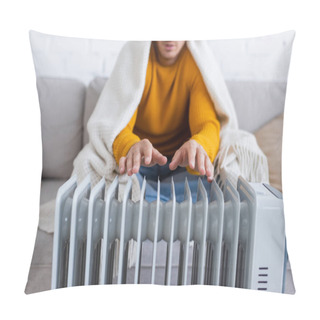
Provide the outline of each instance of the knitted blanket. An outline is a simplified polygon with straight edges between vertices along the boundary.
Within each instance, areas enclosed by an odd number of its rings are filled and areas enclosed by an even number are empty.
[[[77,175],[78,182],[81,182],[89,173],[93,187],[104,176],[108,187],[119,172],[119,169],[114,158],[112,149],[113,141],[130,120],[139,104],[143,93],[151,41],[129,41],[124,46],[119,55],[114,69],[101,94],[94,111],[88,122],[88,129],[90,141],[75,158],[73,174]],[[268,182],[268,169],[267,158],[260,149],[255,138],[251,133],[239,130],[237,119],[233,103],[218,65],[212,52],[205,41],[188,41],[187,45],[202,75],[205,84],[216,109],[217,115],[221,125],[220,140],[220,149],[214,162],[215,178],[223,185],[227,177],[235,186],[239,175],[243,176],[247,180],[253,182]],[[133,174],[132,201],[138,201],[140,194],[140,187],[137,178]],[[122,192],[129,177],[124,174],[119,177],[119,195],[121,200]]]

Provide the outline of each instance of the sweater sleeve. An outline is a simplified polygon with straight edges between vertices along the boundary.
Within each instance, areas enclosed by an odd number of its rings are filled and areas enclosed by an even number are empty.
[[[198,72],[194,79],[190,92],[189,117],[189,125],[191,133],[191,138],[199,143],[204,149],[212,162],[213,162],[219,150],[220,136],[220,125],[215,111],[214,104],[211,99],[205,85],[200,72]]]
[[[137,109],[131,119],[127,125],[118,135],[115,139],[113,143],[113,154],[118,165],[119,161],[122,156],[126,156],[131,147],[136,143],[140,141],[139,137],[133,133],[133,128],[134,128],[137,116],[138,108]]]

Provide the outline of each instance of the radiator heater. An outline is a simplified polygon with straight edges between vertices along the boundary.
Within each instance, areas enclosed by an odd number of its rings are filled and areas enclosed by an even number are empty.
[[[282,196],[278,191],[264,183],[249,183],[240,177],[236,188],[227,181],[222,191],[214,180],[209,195],[200,179],[198,183],[197,201],[193,203],[187,178],[185,182],[184,202],[176,202],[174,180],[172,179],[172,196],[169,202],[160,202],[160,182],[158,182],[158,199],[152,203],[144,200],[146,184],[146,179],[142,184],[140,201],[135,202],[131,200],[132,179],[126,184],[122,201],[118,201],[118,178],[116,178],[107,190],[104,178],[91,190],[89,176],[77,186],[77,179],[73,175],[58,191],[56,202],[52,273],[52,289],[71,286],[98,284],[108,284],[141,283],[141,279],[150,284],[181,285],[193,284],[226,286],[280,292],[284,292],[285,273],[287,260]],[[135,250],[129,253],[135,257],[132,268],[128,267],[129,243],[135,243]],[[144,256],[150,257],[150,265],[147,269],[143,267]],[[164,251],[163,261],[159,261],[159,254]]]

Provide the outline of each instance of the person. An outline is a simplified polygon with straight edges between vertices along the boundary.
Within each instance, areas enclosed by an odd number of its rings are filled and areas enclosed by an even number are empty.
[[[89,140],[74,161],[74,169],[72,175],[76,175],[78,184],[89,176],[93,188],[103,178],[107,189],[116,178],[119,184],[118,197],[121,202],[127,184],[131,184],[131,196],[133,201],[141,200],[141,188],[144,176],[149,181],[147,187],[150,201],[156,197],[158,177],[161,182],[163,199],[169,200],[172,176],[177,190],[183,199],[185,178],[195,186],[195,195],[199,176],[208,191],[214,178],[222,189],[229,181],[235,188],[239,175],[250,182],[268,182],[268,160],[259,147],[253,134],[239,129],[234,105],[217,61],[207,41],[128,41],[120,52],[112,72],[102,91],[96,106],[87,124]],[[175,183],[179,181],[181,188]]]
[[[213,180],[213,162],[219,148],[219,142],[220,124],[216,114],[214,105],[203,81],[201,74],[188,49],[185,41],[152,41],[143,94],[139,105],[128,124],[117,136],[113,144],[113,152],[121,174],[126,173],[130,176],[139,173],[147,178],[155,180],[159,177],[160,181],[167,177],[186,171],[192,175],[201,176],[206,176],[209,183]],[[190,175],[186,174],[190,180],[194,180]]]

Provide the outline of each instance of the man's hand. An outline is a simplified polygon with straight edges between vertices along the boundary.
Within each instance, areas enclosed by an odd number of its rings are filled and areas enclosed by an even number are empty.
[[[207,182],[212,182],[213,178],[213,165],[210,160],[206,152],[201,145],[194,140],[190,139],[190,140],[184,143],[175,153],[169,166],[170,170],[175,170],[178,166],[183,167],[189,166],[193,170],[198,171],[202,175],[207,175]]]
[[[121,157],[119,161],[119,165],[120,175],[126,172],[130,176],[133,174],[138,173],[141,165],[149,167],[156,164],[163,165],[167,163],[167,158],[161,154],[158,150],[153,147],[151,143],[148,139],[143,139],[132,146],[125,157]]]

